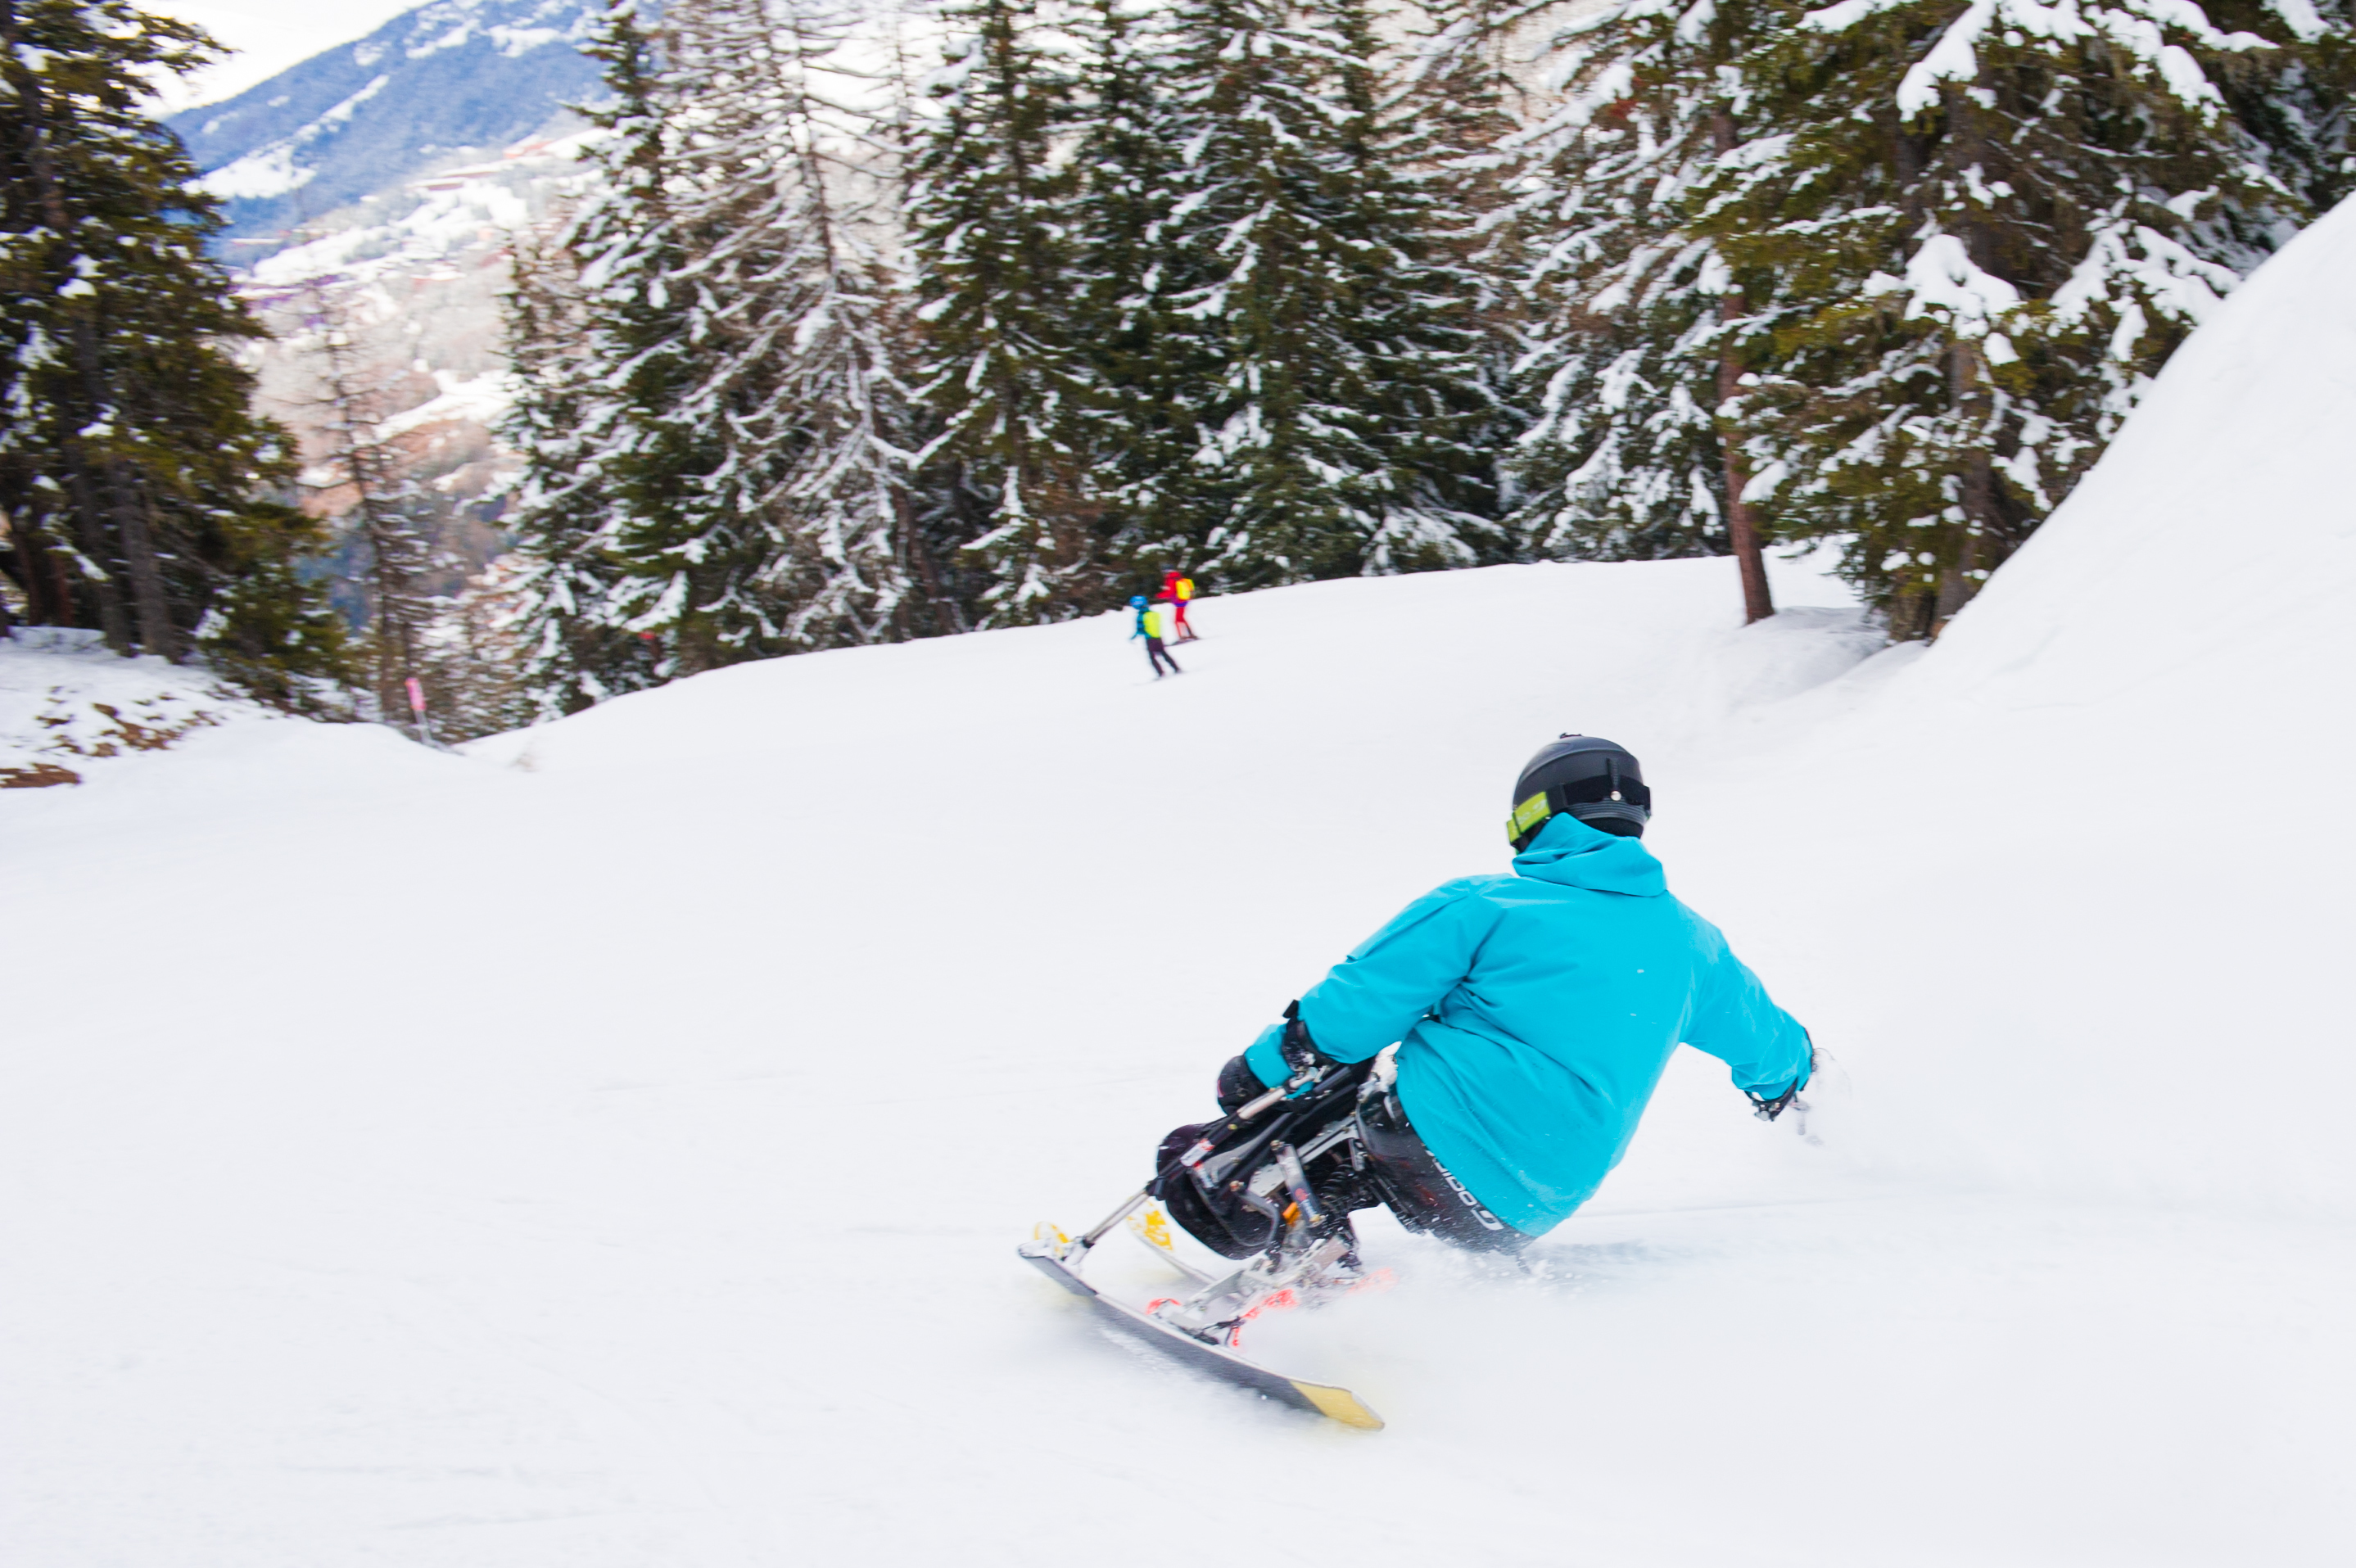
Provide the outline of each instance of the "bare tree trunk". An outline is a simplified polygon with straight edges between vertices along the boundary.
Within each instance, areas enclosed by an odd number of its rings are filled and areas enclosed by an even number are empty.
[[[49,541],[47,518],[28,511],[10,519],[22,574],[21,581],[27,599],[27,614],[30,624],[70,624],[74,616],[74,600],[67,565]]]
[[[108,464],[109,484],[117,535],[129,572],[142,651],[177,663],[179,654],[143,495],[128,463],[118,460]]]
[[[1987,424],[1995,408],[1987,359],[1976,338],[1957,337],[1950,347],[1951,392],[1956,411],[1967,421],[1969,446],[1964,457],[1961,475],[1964,534],[1950,560],[1943,567],[1927,632],[1933,638],[1978,591],[1976,572],[1985,542],[1993,539],[2002,526]],[[1944,92],[1949,125],[1954,128],[1955,160],[1966,168],[1987,163],[1984,128],[1976,102],[1951,83]],[[2001,277],[1992,236],[1985,224],[1968,221],[1960,226],[1959,238],[1973,263]],[[1980,88],[1987,88],[1987,69],[1982,66]]]
[[[1719,438],[1727,484],[1730,538],[1740,575],[1746,624],[1753,624],[1775,613],[1763,560],[1763,550],[1751,506],[1741,496],[1750,478],[1737,442],[1721,431]],[[1721,406],[1738,393],[1741,368],[1730,349],[1721,354],[1718,372],[1718,389]],[[1730,301],[1722,298],[1719,306],[1722,320],[1728,316]]]
[[[1721,429],[1719,433],[1727,485],[1730,541],[1740,569],[1746,625],[1768,618],[1775,613],[1763,560],[1763,550],[1754,510],[1743,496],[1751,477],[1733,432]],[[1738,395],[1743,368],[1730,341],[1722,348],[1718,367],[1717,386],[1720,408]],[[1736,145],[1736,130],[1731,113],[1721,110],[1714,117],[1713,136],[1720,155],[1730,153]],[[1745,305],[1739,293],[1720,295],[1718,309],[1722,327],[1737,320]]]
[[[114,557],[79,438],[68,441],[69,468],[68,496],[71,505],[77,549],[83,564],[77,580],[88,586],[96,601],[101,624],[108,645],[118,654],[128,656],[132,643],[120,590],[109,568]]]
[[[1954,560],[1942,570],[1931,631],[1933,636],[1976,593],[1981,580],[1976,575],[1982,554],[1983,541],[1992,538],[1998,523],[1992,459],[1985,450],[1973,452],[1966,457],[1963,477],[1963,507],[1965,516],[1965,532]],[[1965,406],[1984,411],[1988,401],[1983,380]],[[1958,343],[1955,355],[1976,360],[1978,357],[1968,343]]]
[[[370,557],[365,574],[369,618],[364,640],[380,721],[426,739],[408,707],[407,681],[423,676],[424,617],[417,600],[417,578],[425,545],[399,507],[403,479],[395,453],[363,431],[380,422],[389,411],[381,406],[383,389],[360,362],[348,320],[341,306],[315,284],[310,297],[322,336],[317,404],[329,411],[335,445],[330,454],[354,492],[360,533]]]
[[[919,533],[913,504],[905,486],[894,486],[894,508],[900,533],[900,545],[905,565],[913,565],[927,593],[927,617],[936,635],[946,635],[965,630],[953,617],[953,608],[948,603],[935,563]]]
[[[11,514],[0,504],[0,528],[6,531],[10,544],[0,570],[17,585],[25,599],[25,619],[28,624],[48,624],[47,613],[48,563],[39,543],[37,525],[33,522],[29,511],[22,515]]]

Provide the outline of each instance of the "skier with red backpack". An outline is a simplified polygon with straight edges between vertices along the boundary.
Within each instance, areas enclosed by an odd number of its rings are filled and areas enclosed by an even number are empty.
[[[1160,594],[1161,600],[1172,605],[1176,642],[1199,640],[1188,623],[1187,611],[1194,592],[1194,582],[1180,570],[1173,568],[1166,572]]]

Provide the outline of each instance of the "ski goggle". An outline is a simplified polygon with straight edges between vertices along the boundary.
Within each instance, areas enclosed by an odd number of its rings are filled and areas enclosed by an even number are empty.
[[[1569,782],[1528,796],[1514,808],[1508,818],[1508,840],[1517,842],[1558,812],[1570,812],[1573,806],[1615,803],[1633,806],[1648,818],[1651,800],[1649,788],[1640,781],[1610,774]]]

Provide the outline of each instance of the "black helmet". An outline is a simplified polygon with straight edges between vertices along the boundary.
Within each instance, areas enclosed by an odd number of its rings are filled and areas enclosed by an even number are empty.
[[[1620,836],[1640,837],[1650,815],[1650,795],[1636,757],[1614,743],[1600,738],[1566,734],[1541,749],[1523,768],[1515,786],[1507,833],[1515,852],[1523,851],[1554,814],[1566,813],[1601,831]]]

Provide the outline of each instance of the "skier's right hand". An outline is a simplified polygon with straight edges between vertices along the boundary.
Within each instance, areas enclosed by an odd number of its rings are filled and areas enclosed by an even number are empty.
[[[1215,1093],[1218,1104],[1224,1114],[1231,1115],[1240,1107],[1265,1093],[1269,1086],[1262,1082],[1248,1064],[1245,1056],[1239,1054],[1227,1061],[1218,1072]]]
[[[1316,1048],[1305,1023],[1299,1018],[1296,1002],[1288,1010],[1280,1050],[1288,1067],[1294,1075],[1318,1072],[1336,1062]]]

